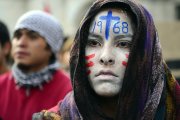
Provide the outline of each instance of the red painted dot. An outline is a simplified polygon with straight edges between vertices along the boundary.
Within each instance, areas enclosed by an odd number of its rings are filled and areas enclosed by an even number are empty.
[[[125,61],[123,61],[122,64],[123,65],[126,67],[127,66],[127,62]]]

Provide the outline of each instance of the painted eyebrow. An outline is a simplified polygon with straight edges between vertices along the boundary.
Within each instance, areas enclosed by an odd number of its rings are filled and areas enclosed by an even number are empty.
[[[89,33],[88,39],[92,37],[95,38],[99,39],[97,40],[102,40],[102,37],[98,35],[93,33]]]
[[[115,37],[115,40],[117,40],[125,38],[132,38],[134,36],[131,34],[127,34],[125,35],[119,35]]]

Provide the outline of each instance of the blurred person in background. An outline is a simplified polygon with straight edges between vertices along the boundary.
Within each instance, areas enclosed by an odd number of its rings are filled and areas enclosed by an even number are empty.
[[[11,44],[9,31],[5,23],[1,21],[0,22],[0,74],[1,74],[5,73],[9,71],[10,63],[9,64],[10,60],[10,56]]]
[[[71,37],[67,37],[64,41],[64,42],[58,54],[58,59],[61,65],[60,64],[60,69],[62,69],[63,70],[69,74],[69,68],[70,70],[69,65],[70,52],[73,41],[73,38]]]
[[[128,0],[97,0],[90,8],[80,25],[75,38],[71,52],[70,63],[70,71],[73,88],[73,92],[68,93],[64,99],[58,104],[56,108],[41,112],[33,115],[34,120],[46,120],[51,118],[53,120],[130,120],[180,120],[180,87],[178,83],[174,78],[166,64],[163,58],[158,34],[152,18],[150,14],[138,1]]]
[[[64,38],[62,29],[58,21],[51,15],[41,11],[30,11],[21,16],[15,25],[15,29],[13,34],[12,47],[12,56],[14,60],[14,63],[12,67],[12,71],[0,76],[0,118],[3,120],[31,120],[34,112],[40,111],[44,109],[48,109],[55,105],[59,100],[63,99],[68,92],[72,90],[71,84],[68,76],[65,75],[59,68],[59,64],[57,61],[56,55],[60,48]]]

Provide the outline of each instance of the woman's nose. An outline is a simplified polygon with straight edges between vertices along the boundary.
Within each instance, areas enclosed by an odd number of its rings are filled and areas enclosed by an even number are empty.
[[[110,59],[106,58],[108,59],[104,58],[101,58],[100,60],[100,64],[105,65],[114,65],[115,61],[114,59],[108,58]]]
[[[113,52],[108,49],[104,49],[106,50],[102,50],[102,53],[100,57],[99,62],[101,65],[114,65],[115,63],[115,57],[113,53],[111,53]]]

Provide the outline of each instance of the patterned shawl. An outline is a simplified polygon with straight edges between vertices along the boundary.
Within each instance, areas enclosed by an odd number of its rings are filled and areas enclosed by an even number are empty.
[[[180,119],[180,94],[180,89],[179,85],[170,72],[163,59],[161,49],[157,32],[152,18],[150,14],[143,6],[136,2],[132,0],[99,0],[94,3],[89,10],[81,23],[76,35],[73,47],[71,53],[70,63],[70,67],[71,77],[74,89],[74,97],[78,110],[82,116],[86,120],[104,120],[108,117],[104,115],[96,101],[98,101],[96,95],[91,88],[88,82],[88,77],[84,71],[86,71],[85,62],[84,55],[85,57],[85,48],[90,24],[93,18],[101,9],[111,7],[118,8],[122,8],[132,14],[132,18],[135,23],[135,33],[129,58],[127,68],[125,74],[122,88],[119,94],[118,107],[116,118],[116,120],[149,120],[153,119],[164,120],[164,119],[171,120],[176,120]]]

